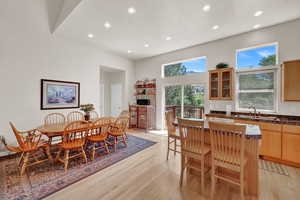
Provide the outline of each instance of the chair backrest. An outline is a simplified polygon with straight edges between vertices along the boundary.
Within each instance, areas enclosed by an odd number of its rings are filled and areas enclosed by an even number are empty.
[[[114,125],[114,127],[118,128],[121,132],[125,133],[127,131],[129,124],[129,118],[127,117],[118,117],[115,122]]]
[[[174,120],[175,120],[174,116],[174,112],[172,111],[166,111],[165,114],[165,118],[166,126],[168,131],[168,135],[175,134],[176,130],[176,128],[173,124]]]
[[[72,112],[70,112],[67,116],[67,121],[70,122],[82,120],[86,119],[84,118],[84,114],[80,112],[76,111]]]
[[[91,127],[90,135],[94,136],[95,135],[101,135],[107,137],[109,129],[111,126],[112,125],[111,118],[105,117],[101,118],[100,118],[93,122],[92,126]]]
[[[212,153],[213,158],[218,159],[218,162],[222,162],[228,165],[228,164],[236,166],[240,166],[244,162],[245,146],[245,139],[246,125],[238,125],[231,123],[223,123],[210,121],[209,123],[211,143]]]
[[[128,110],[123,110],[119,115],[119,117],[128,117],[129,119],[130,115],[130,114]]]
[[[64,115],[61,113],[51,113],[47,115],[46,116],[44,120],[44,124],[47,125],[54,124],[65,123],[66,120]]]
[[[89,123],[87,121],[81,120],[80,121],[76,121],[68,123],[65,127],[64,129],[63,142],[64,144],[69,143],[71,143],[75,141],[81,141],[84,143],[86,135],[87,136],[90,129]]]
[[[91,111],[90,114],[90,118],[91,120],[95,120],[99,118],[99,116],[97,112],[95,111]]]
[[[9,122],[10,125],[12,129],[18,143],[21,148],[24,148],[25,146],[26,140],[15,127],[12,123],[13,122]]]
[[[182,151],[188,150],[187,151],[193,152],[201,150],[204,146],[204,140],[205,142],[204,133],[204,121],[202,120],[194,120],[180,119],[179,117],[178,121],[179,131],[180,132],[181,144]]]

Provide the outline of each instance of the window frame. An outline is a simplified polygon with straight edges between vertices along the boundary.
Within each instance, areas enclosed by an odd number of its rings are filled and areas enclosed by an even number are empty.
[[[264,67],[270,67],[278,65],[279,61],[279,42],[274,42],[270,43],[267,43],[253,46],[239,49],[236,49],[235,56],[235,63],[236,61],[235,68],[238,70],[243,70],[254,69],[258,70]],[[240,69],[238,66],[238,53],[242,51],[251,50],[264,47],[268,47],[266,46],[276,46],[276,61],[275,65],[265,66],[256,66],[252,68],[248,68]]]
[[[204,72],[195,73],[197,74],[206,73],[208,71],[207,64],[207,56],[202,56],[198,57],[195,57],[187,59],[176,61],[169,63],[163,64],[161,68],[161,77],[163,78],[181,77],[183,76],[190,75],[195,75],[193,74],[189,74],[183,75],[181,76],[182,75],[172,76],[168,76],[166,77],[165,74],[165,66],[175,64],[191,61],[201,59],[206,59],[206,71]]]
[[[277,113],[278,111],[278,91],[277,87],[278,81],[278,76],[277,67],[265,67],[261,68],[262,67],[254,69],[248,70],[250,69],[245,70],[237,71],[236,78],[237,79],[236,82],[235,102],[235,108],[237,111],[248,112],[252,111],[252,109],[246,108],[241,108],[239,105],[239,94],[242,93],[254,93],[273,92],[273,101],[274,105],[273,110],[271,110],[257,109],[258,112],[269,113]],[[273,79],[274,85],[274,89],[266,89],[248,90],[239,90],[240,80],[240,75],[251,74],[258,74],[263,73],[267,73],[270,72],[274,73],[274,81]]]

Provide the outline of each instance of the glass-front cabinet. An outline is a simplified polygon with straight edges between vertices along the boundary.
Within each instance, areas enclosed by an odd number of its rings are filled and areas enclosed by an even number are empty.
[[[233,96],[233,76],[234,72],[233,68],[224,68],[226,69],[213,70],[209,71],[209,96],[210,100],[232,100]]]

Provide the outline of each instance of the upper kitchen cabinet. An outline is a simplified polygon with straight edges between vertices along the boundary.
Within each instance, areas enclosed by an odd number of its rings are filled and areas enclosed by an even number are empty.
[[[300,101],[300,83],[299,85],[300,79],[300,60],[296,60],[292,61],[288,61],[283,63],[282,68],[282,88],[283,100],[286,101]]]
[[[210,70],[209,73],[209,99],[212,100],[232,100],[233,98],[233,82],[234,78],[233,77],[234,73],[234,69],[232,68],[227,68],[223,69],[215,70]]]

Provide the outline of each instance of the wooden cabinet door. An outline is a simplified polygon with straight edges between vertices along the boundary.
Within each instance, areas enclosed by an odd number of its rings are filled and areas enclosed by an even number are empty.
[[[300,101],[300,84],[294,84],[300,82],[300,60],[295,60],[297,61],[292,61],[284,62],[282,70],[282,80],[283,100],[286,101]]]
[[[282,155],[282,159],[288,161],[290,161],[296,163],[300,163],[300,126],[284,125],[283,128],[283,143],[282,147],[283,147]]]
[[[210,72],[209,75],[209,94],[210,100],[215,100],[219,99],[220,95],[220,90],[219,92],[220,84],[220,74],[219,72],[215,70],[215,71]]]
[[[275,158],[281,159],[281,147],[282,143],[281,136],[281,132],[278,132],[266,130],[261,130],[262,132],[262,139],[261,146],[259,152],[260,155],[267,156]]]
[[[229,70],[221,71],[220,74],[221,79],[220,83],[221,82],[220,86],[221,86],[220,90],[221,94],[221,99],[226,100],[231,100],[233,96],[233,70],[231,69]]]

